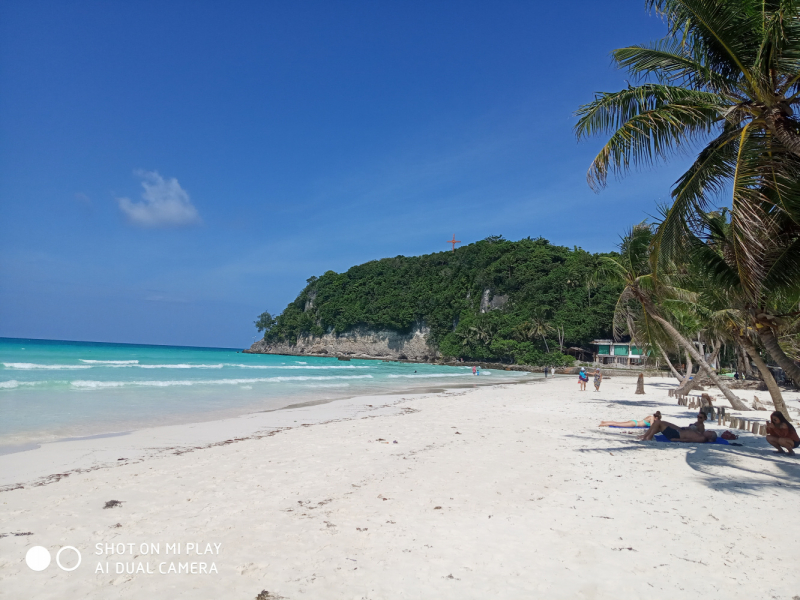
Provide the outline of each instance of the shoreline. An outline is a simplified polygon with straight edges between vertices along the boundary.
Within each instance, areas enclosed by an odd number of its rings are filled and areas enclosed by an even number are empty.
[[[167,425],[179,425],[221,420],[264,410],[282,409],[300,403],[338,400],[364,395],[424,392],[435,386],[455,386],[453,379],[470,384],[487,379],[495,381],[522,377],[522,373],[487,373],[487,378],[468,377],[468,368],[443,368],[438,365],[423,365],[419,374],[409,365],[379,365],[366,361],[342,363],[306,358],[308,362],[294,363],[289,356],[263,357],[240,365],[229,356],[214,357],[214,364],[193,364],[194,357],[143,357],[146,364],[138,365],[141,356],[123,356],[126,363],[137,363],[127,370],[111,368],[130,365],[77,365],[76,356],[69,356],[64,367],[59,361],[51,367],[44,358],[45,364],[11,363],[7,366],[25,370],[26,380],[1,382],[7,414],[0,435],[0,455],[34,449],[39,445],[95,435],[106,435]],[[73,362],[75,369],[101,369],[96,376],[59,376]],[[185,376],[170,373],[170,359],[178,368],[218,369]],[[143,381],[134,367],[158,369],[158,377]],[[91,363],[114,363],[120,360],[86,360]],[[337,369],[329,372],[319,369]]]
[[[331,419],[348,419],[359,418],[360,411],[386,409],[402,400],[467,389],[514,385],[545,380],[526,378],[504,382],[486,382],[454,383],[340,398],[314,400],[290,404],[282,407],[247,412],[234,416],[114,432],[63,438],[45,442],[36,442],[0,447],[0,475],[0,493],[30,485],[38,486],[77,473],[139,462],[166,452],[186,452],[185,448],[197,450],[228,442],[256,439],[292,428],[298,419],[291,418],[292,426],[286,426],[287,418],[295,416],[293,411],[302,412],[301,426],[323,423]],[[314,407],[333,406],[320,410],[320,415],[312,415]],[[271,420],[268,415],[287,413]],[[35,475],[26,476],[22,474],[29,471]],[[127,438],[109,442],[114,438]],[[22,457],[19,461],[9,457]],[[33,455],[34,450],[42,453]]]
[[[406,364],[426,364],[434,366],[449,366],[454,367],[475,366],[485,369],[537,373],[543,373],[545,366],[540,366],[502,363],[487,361],[447,361],[440,359],[433,362],[429,360],[402,358],[395,358],[378,355],[334,353],[319,354],[307,352],[298,352],[294,353],[278,352],[254,351],[250,349],[243,349],[241,353],[252,354],[259,354],[275,356],[284,356],[314,358],[335,358],[339,360],[348,361],[352,359],[385,362],[390,363],[394,362]],[[619,368],[588,363],[588,369],[600,368],[602,371],[611,373],[615,375],[637,377],[640,373],[647,377],[665,377],[673,380],[672,374],[667,369],[643,368]],[[577,360],[578,366],[566,367],[547,367],[550,373],[557,375],[576,375],[581,367]]]

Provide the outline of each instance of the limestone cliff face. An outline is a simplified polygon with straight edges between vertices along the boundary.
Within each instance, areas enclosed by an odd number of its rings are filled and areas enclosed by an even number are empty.
[[[427,344],[429,329],[420,325],[407,334],[401,334],[391,331],[376,331],[360,328],[338,335],[328,334],[319,337],[313,336],[301,337],[296,344],[272,343],[261,340],[252,345],[250,349],[244,352],[257,353],[314,356],[339,356],[356,358],[408,359],[421,361],[434,359],[438,353]]]

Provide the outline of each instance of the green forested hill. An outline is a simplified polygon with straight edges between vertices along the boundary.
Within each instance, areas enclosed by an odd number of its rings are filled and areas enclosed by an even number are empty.
[[[445,356],[472,359],[512,361],[527,364],[562,364],[569,359],[560,353],[557,329],[563,329],[564,348],[587,345],[593,338],[610,335],[614,304],[621,290],[609,285],[592,286],[591,279],[598,256],[581,250],[552,245],[544,239],[524,239],[513,243],[497,236],[450,251],[414,257],[401,256],[373,261],[353,267],[344,273],[327,272],[321,276],[309,278],[307,287],[275,320],[265,313],[257,323],[267,341],[292,343],[301,335],[321,335],[327,332],[341,333],[358,326],[408,332],[418,323],[430,327],[429,342]]]

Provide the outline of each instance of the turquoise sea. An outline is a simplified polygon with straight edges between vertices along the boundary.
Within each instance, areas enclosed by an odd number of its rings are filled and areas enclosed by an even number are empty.
[[[334,358],[301,357],[245,354],[233,349],[158,346],[0,338],[0,447],[119,432],[160,425],[205,421],[258,411],[277,409],[302,402],[325,401],[354,396],[421,390],[432,387],[482,384],[516,380],[531,375],[504,371],[483,371],[479,378],[472,375],[471,368],[363,360],[340,361]]]

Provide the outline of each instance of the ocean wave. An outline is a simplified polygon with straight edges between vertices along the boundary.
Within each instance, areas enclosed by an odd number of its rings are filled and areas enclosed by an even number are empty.
[[[130,365],[132,366],[147,369],[190,369],[194,368],[203,369],[220,369],[227,365],[221,363],[217,364],[193,364],[179,363],[177,364],[162,364],[148,365],[144,364]]]
[[[325,384],[306,384],[302,387],[309,388],[342,388],[351,386],[347,383],[329,383]]]
[[[463,373],[446,373],[432,374],[428,373],[424,374],[390,374],[386,376],[389,378],[427,378],[450,377],[457,377],[472,376],[471,372],[465,372]]]
[[[115,365],[128,365],[137,364],[140,362],[137,360],[97,360],[83,359],[79,359],[81,362],[89,364]]]
[[[90,369],[93,367],[89,365],[48,365],[32,363],[5,363],[4,361],[3,365],[6,369],[23,370],[77,370]]]
[[[40,385],[50,383],[46,381],[34,381],[30,382],[13,380],[6,381],[0,381],[0,389],[15,389],[21,386],[29,386]]]
[[[293,381],[312,381],[342,379],[359,379],[372,378],[372,375],[354,375],[350,376],[327,376],[313,377],[309,376],[260,378],[204,380],[177,380],[155,381],[106,381],[78,380],[70,382],[73,387],[83,389],[95,389],[116,388],[128,386],[155,387],[189,386],[204,385],[237,385],[257,383],[277,383]]]
[[[289,366],[267,365],[228,364],[225,366],[253,369],[300,369],[317,370],[340,369],[369,369],[374,367],[367,366],[345,365],[313,366]]]
[[[348,365],[344,366],[337,365],[323,366],[289,366],[267,365],[252,365],[236,363],[202,364],[193,364],[181,363],[179,364],[161,364],[149,365],[145,364],[125,365],[120,366],[133,367],[147,369],[194,369],[218,369],[227,367],[232,368],[255,369],[302,369],[317,370],[340,369],[369,369],[369,366],[352,366]],[[112,367],[117,365],[108,365]]]
[[[151,369],[213,369],[232,368],[255,369],[326,370],[337,369],[367,369],[374,368],[369,366],[341,365],[316,366],[302,365],[285,366],[281,365],[252,365],[236,363],[198,364],[183,363],[161,364],[140,364],[138,360],[122,361],[107,361],[83,359],[78,359],[85,364],[77,365],[22,363],[2,363],[5,368],[17,370],[83,370],[97,368],[128,368]]]

